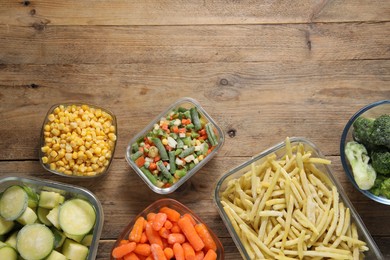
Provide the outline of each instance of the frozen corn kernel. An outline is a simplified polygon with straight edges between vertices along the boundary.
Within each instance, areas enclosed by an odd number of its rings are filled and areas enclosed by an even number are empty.
[[[44,143],[41,148],[43,154],[42,161],[45,164],[49,164],[50,169],[61,172],[68,175],[87,176],[93,176],[103,172],[109,164],[117,138],[115,125],[113,121],[113,117],[108,113],[97,108],[93,108],[87,105],[59,105],[48,115],[47,122],[43,127]]]

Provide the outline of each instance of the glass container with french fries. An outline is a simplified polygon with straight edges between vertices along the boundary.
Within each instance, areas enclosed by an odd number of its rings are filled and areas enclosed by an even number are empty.
[[[294,137],[286,140],[263,152],[225,174],[218,182],[215,190],[214,199],[221,217],[244,259],[370,259],[384,259],[376,244],[349,200],[339,182],[333,175],[329,167],[330,161],[324,158],[315,145],[306,139]]]

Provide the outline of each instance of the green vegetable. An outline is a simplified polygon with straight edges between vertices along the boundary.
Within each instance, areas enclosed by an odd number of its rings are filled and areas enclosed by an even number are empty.
[[[390,178],[387,178],[383,176],[379,175],[375,181],[375,183],[373,187],[371,188],[370,192],[375,195],[378,196],[383,196],[389,199],[390,199]]]
[[[376,171],[378,173],[386,175],[390,175],[390,152],[385,150],[381,150],[379,151],[373,151],[371,154],[371,162],[373,167]]]
[[[169,160],[169,158],[166,150],[164,146],[159,138],[152,138],[152,142],[155,144],[158,149],[160,156],[162,160]]]
[[[390,149],[390,115],[386,114],[384,114],[375,119],[373,123],[371,135],[371,140],[373,144],[381,146],[384,146]]]
[[[370,159],[367,152],[365,146],[354,141],[346,143],[345,150],[345,154],[351,165],[355,181],[359,188],[363,190],[368,190],[373,187],[376,177],[376,173],[374,169],[369,162]]]
[[[152,184],[156,185],[157,183],[157,179],[149,170],[144,167],[141,167],[140,169],[152,183]]]
[[[371,142],[371,136],[374,119],[372,118],[358,117],[353,124],[353,134],[354,140],[366,146],[367,147]]]
[[[196,131],[200,130],[202,127],[200,122],[198,113],[195,107],[194,107],[190,109],[192,120],[193,123]]]

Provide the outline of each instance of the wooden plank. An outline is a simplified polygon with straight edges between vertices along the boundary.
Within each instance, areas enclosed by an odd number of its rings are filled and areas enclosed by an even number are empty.
[[[0,162],[0,177],[9,176],[32,177],[68,183],[86,188],[97,196],[103,207],[105,218],[99,251],[99,259],[107,259],[113,242],[130,220],[147,206],[162,197],[150,190],[127,164],[124,159],[115,159],[110,171],[106,176],[93,180],[78,180],[57,176],[43,170],[37,161]],[[170,195],[166,196],[180,201],[198,214],[223,241],[226,248],[236,256],[237,252],[228,232],[221,221],[213,199],[213,192],[216,183],[227,171],[249,159],[251,157],[234,157],[218,154],[207,165],[189,180],[186,184]],[[331,168],[335,176],[340,182],[372,236],[383,245],[380,249],[385,256],[390,256],[390,247],[382,247],[390,243],[389,238],[385,236],[390,233],[390,225],[380,225],[376,223],[386,223],[390,216],[390,212],[386,205],[379,204],[368,199],[353,187],[344,173],[338,156],[327,156],[332,162]],[[335,144],[323,144],[323,147],[331,146]],[[134,198],[143,198],[140,201]],[[373,203],[376,207],[370,207]],[[374,220],[371,216],[376,216]]]
[[[105,1],[97,0],[85,2],[76,0],[62,1],[57,0],[51,1],[21,1],[3,0],[0,6],[0,24],[7,25],[22,25],[22,26],[47,24],[56,25],[183,25],[206,24],[252,24],[330,22],[375,21],[389,21],[390,7],[387,1],[377,0],[336,1],[320,0],[313,1],[307,0],[301,1],[297,4],[292,4],[290,0],[274,1],[258,1],[254,0],[234,1],[217,0],[213,1],[203,1],[191,0],[181,1],[139,0],[127,1],[115,0]]]
[[[2,45],[0,52],[0,64],[88,64],[103,63],[107,64],[140,63],[194,63],[219,62],[294,61],[298,62],[310,60],[386,59],[390,57],[389,39],[390,29],[389,22],[375,23],[309,24],[276,25],[188,26],[159,26],[145,27],[133,26],[129,27],[117,26],[109,27],[89,26],[36,26],[24,27],[4,25],[0,26],[0,37]]]
[[[101,105],[113,111],[118,120],[119,136],[118,147],[115,157],[124,158],[124,150],[130,139],[162,111],[178,98],[185,96],[190,96],[198,100],[224,130],[227,141],[221,153],[231,156],[250,156],[254,151],[258,152],[288,136],[304,136],[326,147],[324,153],[334,155],[339,154],[338,147],[339,139],[345,123],[358,109],[371,102],[390,98],[389,79],[390,61],[332,61],[299,63],[287,62],[244,63],[239,65],[235,63],[217,63],[205,69],[205,64],[138,64],[116,65],[5,65],[1,66],[0,93],[0,140],[0,160],[37,159],[41,126],[47,111],[53,104],[73,100]],[[330,142],[333,146],[325,146]]]

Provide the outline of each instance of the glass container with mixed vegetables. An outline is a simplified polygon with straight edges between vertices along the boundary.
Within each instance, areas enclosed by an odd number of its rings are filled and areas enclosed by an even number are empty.
[[[172,186],[185,176],[195,167],[205,159],[218,145],[220,141],[220,137],[218,132],[213,123],[208,121],[199,110],[197,106],[193,106],[189,108],[182,106],[178,106],[171,110],[165,117],[161,117],[146,134],[140,137],[132,143],[129,153],[130,160],[136,165],[153,185],[160,188],[167,188]]]

